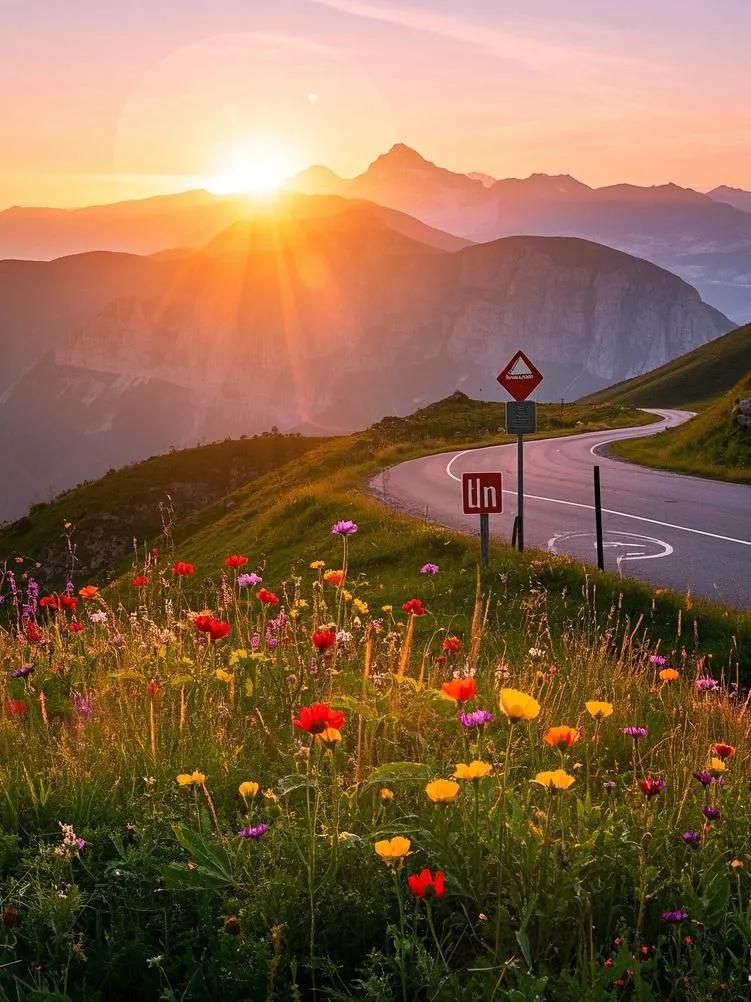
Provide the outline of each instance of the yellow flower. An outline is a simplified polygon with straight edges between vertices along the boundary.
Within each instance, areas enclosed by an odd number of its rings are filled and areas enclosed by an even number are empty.
[[[500,707],[511,720],[531,720],[537,717],[541,708],[539,703],[532,697],[518,690],[505,688],[500,691],[499,697]]]
[[[675,668],[664,668],[659,673],[660,680],[664,682],[670,682],[679,679],[680,674]]]
[[[353,603],[354,607],[360,614],[364,615],[368,613],[369,609],[367,603],[360,599],[356,598]]]
[[[220,668],[217,668],[215,674],[216,678],[223,682],[228,683],[233,679],[233,675],[227,672]]]
[[[205,783],[206,775],[197,770],[190,774],[181,774],[177,775],[176,780],[179,785],[182,786],[197,784],[201,785]]]
[[[229,659],[229,664],[233,666],[237,665],[240,661],[245,659],[249,656],[247,650],[243,649],[236,649],[231,652]]]
[[[712,757],[707,767],[709,771],[717,773],[725,772],[727,767],[724,761],[720,758],[716,757]]]
[[[322,560],[315,560],[310,563],[310,569],[317,570],[325,566],[325,562]]]
[[[345,602],[349,602],[353,599],[353,594],[345,589],[342,589],[341,594]]]
[[[252,798],[256,796],[259,790],[259,785],[257,782],[249,781],[242,782],[239,787],[239,794],[244,798]]]
[[[539,772],[531,782],[538,784],[549,790],[567,790],[574,782],[576,778],[570,775],[562,769]]]
[[[327,746],[332,747],[336,744],[341,741],[341,734],[339,730],[328,726],[326,729],[316,735],[316,739]]]
[[[733,859],[729,864],[731,868],[735,869],[739,869],[744,867],[744,863],[738,859]]]
[[[385,605],[381,607],[381,611],[384,613],[388,614],[392,612],[393,610],[393,605]]]
[[[303,609],[308,607],[308,603],[306,599],[302,598],[297,598],[294,603],[294,609]]]
[[[181,663],[187,666],[193,666],[195,662],[190,658],[184,655],[181,659]]]
[[[455,779],[470,781],[479,780],[485,777],[491,773],[493,768],[491,764],[480,760],[474,760],[470,763],[457,763],[454,775]]]
[[[425,791],[429,799],[434,803],[442,803],[449,804],[454,802],[460,791],[460,787],[458,783],[452,780],[440,779],[436,779],[426,785]]]
[[[585,707],[592,717],[596,719],[603,719],[613,714],[613,705],[608,702],[604,702],[591,700],[586,702],[585,703]]]
[[[377,841],[374,845],[374,850],[379,857],[385,862],[390,865],[405,858],[409,854],[411,847],[411,840],[402,836],[396,836],[390,839],[385,839]]]
[[[382,787],[379,792],[380,798],[383,800],[390,800],[394,799],[394,792],[390,789],[386,787]]]

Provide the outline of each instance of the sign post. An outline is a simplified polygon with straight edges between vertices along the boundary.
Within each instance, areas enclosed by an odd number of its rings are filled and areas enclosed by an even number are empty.
[[[508,402],[506,406],[507,422],[507,432],[517,434],[517,505],[516,536],[517,548],[522,553],[524,549],[524,520],[523,451],[523,435],[536,432],[536,404],[526,399],[543,380],[542,374],[524,352],[518,350],[503,370],[498,374],[497,381],[514,398],[514,402]]]
[[[480,530],[481,560],[486,566],[489,562],[489,513],[502,513],[502,503],[503,493],[501,473],[489,472],[482,473],[463,473],[462,478],[462,488],[463,510],[464,514],[480,514]]]

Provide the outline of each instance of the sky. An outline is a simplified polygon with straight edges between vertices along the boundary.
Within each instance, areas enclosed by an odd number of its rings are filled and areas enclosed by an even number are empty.
[[[751,189],[751,74],[747,72],[751,16],[749,0],[637,0],[609,5],[593,0],[286,0],[0,0],[0,92],[3,96],[0,143],[0,208],[13,204],[73,206],[203,187],[223,190],[246,176],[261,183],[319,162],[348,177],[358,173],[395,142],[405,142],[434,162],[458,171],[481,171],[497,177],[524,177],[534,172],[569,173],[590,184],[675,182],[705,191],[721,183]]]

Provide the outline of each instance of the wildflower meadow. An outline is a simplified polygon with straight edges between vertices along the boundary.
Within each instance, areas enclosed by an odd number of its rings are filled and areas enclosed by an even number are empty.
[[[273,578],[250,554],[235,552],[211,567],[150,550],[125,578],[102,590],[84,579],[55,592],[6,570],[0,648],[4,678],[0,732],[0,998],[44,1000],[176,999],[466,1000],[747,999],[751,937],[751,767],[748,696],[742,680],[715,660],[623,625],[618,608],[605,623],[583,613],[553,627],[540,592],[520,595],[511,643],[507,591],[478,571],[471,617],[434,611],[444,587],[440,553],[427,552],[389,595],[358,569],[358,551],[373,545],[366,526],[344,518],[320,528],[321,543],[334,537],[336,560],[311,559],[286,577]]]

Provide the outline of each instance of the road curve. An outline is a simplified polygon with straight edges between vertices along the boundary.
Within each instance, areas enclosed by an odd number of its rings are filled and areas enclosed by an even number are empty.
[[[658,471],[607,457],[602,447],[614,440],[652,435],[690,419],[691,412],[652,410],[661,420],[650,425],[526,442],[524,451],[525,545],[572,556],[596,566],[596,550],[593,499],[593,465],[600,465],[606,568],[653,584],[712,599],[742,609],[751,608],[751,487]],[[510,444],[426,456],[384,470],[371,480],[370,490],[386,504],[472,535],[479,535],[479,518],[461,512],[461,474],[465,472],[501,471],[504,479],[504,513],[490,517],[490,535],[510,540],[516,508],[516,444]]]

